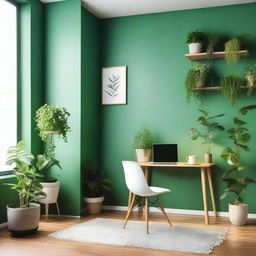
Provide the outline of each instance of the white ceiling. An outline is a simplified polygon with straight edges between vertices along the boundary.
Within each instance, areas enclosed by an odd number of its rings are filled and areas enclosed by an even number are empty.
[[[39,0],[43,3],[49,3],[54,2],[63,1],[65,0]]]
[[[125,16],[153,13],[165,12],[169,11],[190,9],[210,7],[237,4],[249,3],[256,2],[255,0],[82,0],[85,7],[87,9],[99,18],[105,18]]]

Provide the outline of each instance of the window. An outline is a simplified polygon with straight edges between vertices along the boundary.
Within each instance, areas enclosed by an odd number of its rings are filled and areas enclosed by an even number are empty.
[[[10,2],[6,0],[1,0],[0,3],[0,172],[3,171],[10,170],[10,166],[5,166],[6,156],[6,152],[9,146],[15,145],[17,142],[17,9],[15,5]]]

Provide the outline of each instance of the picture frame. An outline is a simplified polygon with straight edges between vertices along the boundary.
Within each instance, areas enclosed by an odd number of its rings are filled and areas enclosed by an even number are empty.
[[[101,96],[101,104],[104,105],[123,105],[127,104],[127,66],[112,66],[108,67],[103,67],[102,70],[102,77]]]

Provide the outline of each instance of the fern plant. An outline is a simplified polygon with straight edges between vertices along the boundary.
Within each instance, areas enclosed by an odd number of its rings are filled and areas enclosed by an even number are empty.
[[[240,57],[240,54],[238,52],[241,48],[241,44],[239,39],[237,38],[232,38],[232,39],[226,42],[225,45],[225,59],[227,63],[234,63],[238,61]]]

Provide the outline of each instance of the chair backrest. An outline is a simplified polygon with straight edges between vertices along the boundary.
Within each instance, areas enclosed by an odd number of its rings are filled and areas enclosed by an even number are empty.
[[[124,167],[125,181],[127,186],[129,190],[133,193],[137,195],[144,196],[148,194],[152,193],[152,192],[149,187],[146,180],[142,169],[136,162],[132,161],[122,161],[123,169]]]

